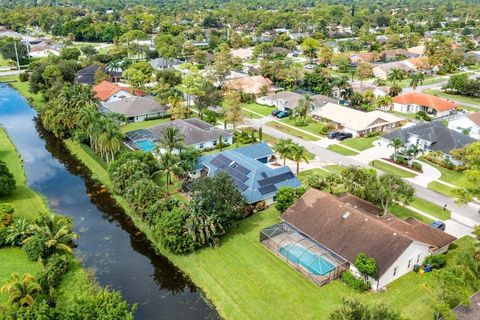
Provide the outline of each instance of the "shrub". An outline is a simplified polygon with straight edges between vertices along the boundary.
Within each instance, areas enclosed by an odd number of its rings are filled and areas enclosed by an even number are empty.
[[[30,226],[30,222],[26,219],[21,218],[19,219],[15,219],[13,224],[7,227],[6,230],[5,245],[17,246],[21,246],[24,240],[31,235]]]
[[[416,264],[415,264],[413,268],[414,273],[415,272],[419,272],[419,271],[421,267],[420,265]]]
[[[367,138],[378,136],[383,132],[377,131],[373,131],[375,132],[369,132],[364,136]]]
[[[282,213],[287,209],[294,203],[297,198],[297,196],[295,190],[291,187],[280,187],[276,195],[275,199],[276,203],[275,206],[277,210],[281,213]]]
[[[0,228],[2,227],[6,227],[12,224],[13,222],[13,217],[14,209],[10,204],[6,203],[2,204],[0,204]]]
[[[176,253],[183,253],[192,252],[194,249],[194,240],[186,232],[184,225],[184,221],[188,218],[189,215],[177,209],[173,209],[175,210],[163,212],[157,220],[155,226],[155,233],[162,245],[166,248]]]
[[[404,156],[399,155],[398,157],[397,155],[397,160],[395,162],[399,164],[406,164],[407,162],[407,161]]]
[[[446,256],[441,254],[437,255],[431,255],[427,257],[424,261],[423,265],[426,266],[427,264],[431,266],[434,269],[439,269],[445,266],[446,264]]]
[[[5,162],[1,160],[0,161],[0,196],[6,196],[11,194],[16,188],[16,183],[15,179],[13,175],[9,170]]]
[[[412,168],[416,170],[421,171],[422,169],[423,168],[421,163],[420,162],[416,162],[416,161],[412,163]]]
[[[71,269],[72,255],[65,255],[53,254],[48,260],[43,272],[41,272],[38,278],[38,282],[42,287],[43,291],[48,293],[53,294],[54,289],[58,287],[62,279],[63,275],[67,273]]]
[[[5,227],[0,227],[0,248],[4,246],[8,245],[7,239],[8,233],[7,228]]]
[[[335,126],[333,124],[327,123],[325,124],[324,124],[320,130],[319,134],[320,133],[322,135],[327,135],[329,131],[331,131],[335,129]]]
[[[355,290],[360,291],[366,291],[370,289],[370,283],[361,279],[357,278],[349,271],[345,271],[342,275],[342,280],[346,285]]]
[[[30,238],[23,244],[22,249],[30,260],[32,261],[36,261],[40,258],[44,258],[48,256],[51,252],[46,246],[46,239],[38,235],[36,235]]]
[[[355,267],[363,274],[368,276],[375,277],[377,273],[378,268],[377,267],[375,259],[371,257],[369,257],[365,254],[361,252],[357,255],[357,256],[354,262]]]

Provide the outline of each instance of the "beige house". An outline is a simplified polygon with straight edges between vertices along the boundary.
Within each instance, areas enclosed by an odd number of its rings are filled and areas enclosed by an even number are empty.
[[[336,129],[351,133],[354,136],[362,136],[370,132],[380,131],[381,132],[388,132],[400,126],[400,124],[403,119],[394,115],[377,110],[369,112],[365,112],[331,103],[327,103],[325,106],[312,112],[312,116],[317,119],[321,119],[326,121],[335,125]]]
[[[227,90],[241,91],[245,93],[252,94],[258,97],[259,96],[266,91],[267,94],[272,94],[282,89],[273,85],[271,80],[260,75],[259,76],[255,76],[239,78],[235,79],[227,80],[223,83],[223,88]]]

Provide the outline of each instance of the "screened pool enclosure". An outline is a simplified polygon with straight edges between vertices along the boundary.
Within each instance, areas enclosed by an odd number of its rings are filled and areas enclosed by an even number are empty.
[[[280,258],[303,274],[317,285],[321,286],[339,277],[348,267],[348,263],[343,259],[327,248],[306,236],[285,222],[281,222],[261,230],[260,235],[260,242]]]

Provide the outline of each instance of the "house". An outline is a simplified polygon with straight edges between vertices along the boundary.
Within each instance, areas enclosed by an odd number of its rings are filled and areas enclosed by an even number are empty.
[[[394,69],[398,69],[402,70],[408,74],[413,73],[417,71],[417,68],[411,63],[405,60],[401,61],[395,61],[377,65],[373,67],[372,71],[375,77],[386,80],[390,72]]]
[[[44,42],[39,43],[34,45],[30,45],[28,52],[29,57],[34,58],[42,58],[47,57],[52,55],[56,56],[60,56],[60,51],[54,47],[49,45]]]
[[[172,68],[175,66],[180,65],[182,62],[180,60],[176,59],[171,59],[157,58],[150,61],[150,65],[156,70],[162,70]]]
[[[420,55],[416,54],[404,49],[394,49],[392,50],[388,50],[382,51],[380,55],[382,60],[386,62],[388,62],[418,57]]]
[[[379,58],[380,57],[378,53],[374,52],[365,52],[363,53],[356,53],[349,56],[350,63],[354,65],[358,65],[360,63],[369,63],[376,62]]]
[[[300,101],[306,97],[301,94],[294,92],[287,91],[283,91],[278,93],[257,98],[256,102],[260,104],[265,105],[276,107],[278,110],[285,111],[292,110],[297,107]],[[337,100],[324,96],[320,95],[309,95],[310,101],[310,109],[317,109],[323,106],[328,103],[336,103]]]
[[[260,241],[277,255],[317,284],[322,285],[338,277],[348,268],[355,275],[368,281],[374,290],[382,290],[390,283],[413,270],[415,265],[421,265],[426,257],[435,254],[447,253],[449,245],[457,238],[433,228],[414,218],[403,220],[390,215],[379,215],[383,210],[364,200],[347,193],[338,197],[334,195],[314,189],[310,189],[282,214],[282,222],[261,230]],[[377,275],[374,277],[362,275],[354,266],[354,262],[359,253],[363,253],[369,257],[374,258],[377,266]]]
[[[476,63],[480,63],[480,51],[470,51],[466,53],[465,54],[465,58],[470,59]]]
[[[105,80],[100,83],[92,87],[92,91],[97,99],[103,104],[108,103],[122,99],[127,97],[138,96],[143,96],[147,94],[139,89],[133,89],[128,87],[120,86],[117,84],[109,82]]]
[[[384,86],[378,86],[371,84],[359,82],[352,82],[350,85],[353,91],[357,93],[359,93],[363,95],[365,92],[370,91],[375,95],[375,97],[385,96],[389,93],[389,88]],[[334,91],[337,96],[340,96],[340,93],[338,89]]]
[[[447,116],[457,108],[457,104],[448,100],[431,95],[415,92],[408,93],[397,96],[392,99],[392,110],[405,113],[416,113],[420,111],[425,111],[429,115],[435,117],[440,117]]]
[[[427,123],[421,123],[384,134],[381,137],[388,142],[396,138],[400,139],[404,143],[407,148],[412,145],[418,146],[424,153],[438,151],[444,154],[444,156],[454,163],[458,163],[449,155],[452,150],[462,148],[471,143],[475,142],[475,139],[460,132],[448,128],[439,121],[435,121]]]
[[[321,119],[335,125],[336,129],[351,133],[354,136],[362,136],[370,132],[374,132],[378,131],[383,132],[388,132],[399,126],[403,119],[394,115],[377,110],[369,112],[365,112],[331,103],[328,103],[318,110],[312,112],[313,117],[317,119]]]
[[[480,319],[480,291],[478,291],[469,298],[469,302],[468,305],[462,304],[459,305],[454,308],[453,311],[456,317],[456,320],[467,320]],[[441,318],[441,320],[444,320],[444,318]]]
[[[112,112],[121,114],[125,116],[128,123],[144,121],[150,119],[167,117],[169,115],[167,106],[162,105],[150,96],[145,97],[141,96],[130,96],[107,103],[103,105],[100,110],[106,113]]]
[[[465,115],[461,115],[460,117],[449,120],[448,124],[448,128],[466,134],[475,139],[480,140],[480,112],[476,112],[474,113],[470,113]]]
[[[245,62],[251,59],[253,55],[253,49],[251,48],[240,48],[231,51],[231,55],[236,58],[238,58]]]
[[[150,141],[150,145],[160,140],[167,127],[176,128],[183,137],[183,146],[190,146],[202,150],[215,148],[219,140],[222,139],[223,143],[230,145],[233,141],[233,135],[229,132],[225,130],[217,128],[215,126],[196,118],[192,118],[188,119],[179,119],[143,129],[127,132],[127,144],[130,148],[144,150],[142,141]]]
[[[278,188],[288,186],[295,188],[301,187],[301,183],[288,166],[275,167],[268,165],[274,153],[272,149],[266,143],[262,142],[253,145],[204,156],[199,158],[196,165],[195,170],[192,174],[192,178],[198,178],[202,176],[213,176],[221,171],[227,172],[232,178],[248,204],[253,204],[264,200],[266,205],[272,204]]]
[[[95,79],[95,75],[98,69],[98,68],[102,68],[103,72],[111,76],[111,82],[119,82],[119,81],[121,77],[121,72],[113,71],[109,71],[104,67],[97,64],[92,64],[85,68],[78,71],[76,77],[76,82],[82,84],[94,84],[96,83]]]
[[[271,94],[281,90],[282,89],[273,85],[271,80],[260,75],[258,76],[252,76],[240,78],[235,79],[227,80],[223,83],[223,88],[228,90],[232,90],[239,91],[257,96],[261,95],[265,91]]]
[[[410,47],[412,48],[407,48],[407,52],[408,51],[412,53],[417,54],[419,56],[423,56],[425,52],[425,46],[423,45],[418,45],[420,46]]]

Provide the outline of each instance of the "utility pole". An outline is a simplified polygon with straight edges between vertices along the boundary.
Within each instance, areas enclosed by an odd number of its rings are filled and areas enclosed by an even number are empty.
[[[20,71],[20,68],[19,59],[17,47],[16,40],[14,40],[14,44],[15,52],[16,56],[17,66],[18,71]]]

